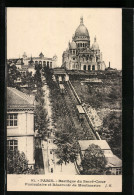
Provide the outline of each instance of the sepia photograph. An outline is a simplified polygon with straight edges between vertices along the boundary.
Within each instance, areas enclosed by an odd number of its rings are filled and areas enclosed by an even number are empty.
[[[7,44],[6,68],[7,122],[7,191],[63,191],[122,192],[122,9],[108,8],[21,8],[10,8],[6,8],[6,22]]]

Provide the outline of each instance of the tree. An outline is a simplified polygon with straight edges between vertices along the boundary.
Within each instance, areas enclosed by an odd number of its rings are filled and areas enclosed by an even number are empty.
[[[62,133],[58,132],[58,136],[56,131],[56,135],[57,137],[55,143],[58,147],[56,151],[57,156],[59,159],[60,164],[62,161],[62,163],[64,162],[65,164],[70,162],[74,163],[72,162],[76,161],[79,151],[79,147],[77,142],[73,139],[73,135],[72,133],[68,133],[63,131]]]
[[[18,87],[18,84],[14,82],[17,80],[17,78],[21,76],[20,72],[18,71],[15,65],[11,66],[8,64],[7,65],[7,83],[9,87]]]
[[[41,87],[38,87],[37,89],[37,93],[35,98],[38,103],[37,107],[36,105],[35,114],[35,130],[39,130],[37,131],[41,134],[39,135],[45,136],[47,133],[48,124],[49,120],[47,118],[47,113],[44,107],[45,105],[44,99],[44,95],[43,91]]]
[[[36,71],[34,77],[35,82],[37,86],[38,87],[42,87],[42,82],[41,75],[41,71],[40,67],[36,65],[35,68]]]
[[[32,76],[32,72],[28,72],[28,70],[24,76],[22,73],[21,77],[23,86],[24,85],[26,85],[27,84],[29,88],[34,88],[34,77]]]
[[[38,105],[37,107],[36,105],[35,114],[35,129],[39,131],[38,132],[43,136],[46,135],[47,131],[48,124],[49,120],[47,120],[47,114],[45,110],[42,106],[43,105]]]
[[[10,174],[38,174],[38,171],[33,169],[31,166],[29,169],[28,164],[28,160],[27,160],[25,155],[24,152],[21,152],[21,154],[18,150],[12,151],[8,150],[10,151],[7,151],[7,173]]]
[[[82,156],[82,160],[81,164],[83,169],[81,173],[81,174],[86,175],[99,175],[104,174],[106,163],[106,159],[104,155],[104,153],[98,145],[92,144],[91,144],[86,150],[83,157]]]
[[[122,138],[121,121],[122,120],[121,117],[121,113],[119,112],[111,112],[110,114],[106,116],[103,120],[103,130],[102,135],[105,140],[106,138],[113,151],[118,157],[121,157],[121,142]]]

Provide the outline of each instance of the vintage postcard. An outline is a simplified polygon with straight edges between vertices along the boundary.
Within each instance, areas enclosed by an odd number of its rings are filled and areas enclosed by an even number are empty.
[[[6,61],[7,87],[7,191],[45,191],[100,192],[122,192],[122,9],[100,8],[10,8],[6,9],[7,27],[7,57]]]

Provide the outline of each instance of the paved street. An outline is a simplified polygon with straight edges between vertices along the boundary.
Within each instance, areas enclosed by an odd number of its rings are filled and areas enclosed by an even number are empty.
[[[62,166],[57,164],[58,160],[59,160],[56,156],[54,152],[55,148],[56,150],[56,145],[50,142],[49,144],[49,142],[50,140],[46,141],[42,141],[42,143],[43,149],[42,147],[43,154],[43,158],[45,170],[45,175],[48,174],[56,174],[60,175],[58,174],[65,175],[75,175],[77,174],[74,163],[68,163],[65,165],[66,164],[62,164]],[[51,153],[52,151],[52,155]]]

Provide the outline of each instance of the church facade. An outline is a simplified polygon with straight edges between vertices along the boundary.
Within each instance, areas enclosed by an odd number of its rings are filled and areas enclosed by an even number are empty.
[[[80,20],[80,24],[76,30],[75,33],[72,38],[72,42],[69,42],[68,47],[63,53],[62,58],[62,67],[69,70],[86,70],[90,71],[101,70],[105,70],[106,66],[104,61],[102,59],[102,54],[100,51],[99,46],[96,39],[96,37],[95,35],[94,42],[91,46],[90,43],[90,38],[88,30],[85,26],[83,22],[83,17],[81,17]]]

